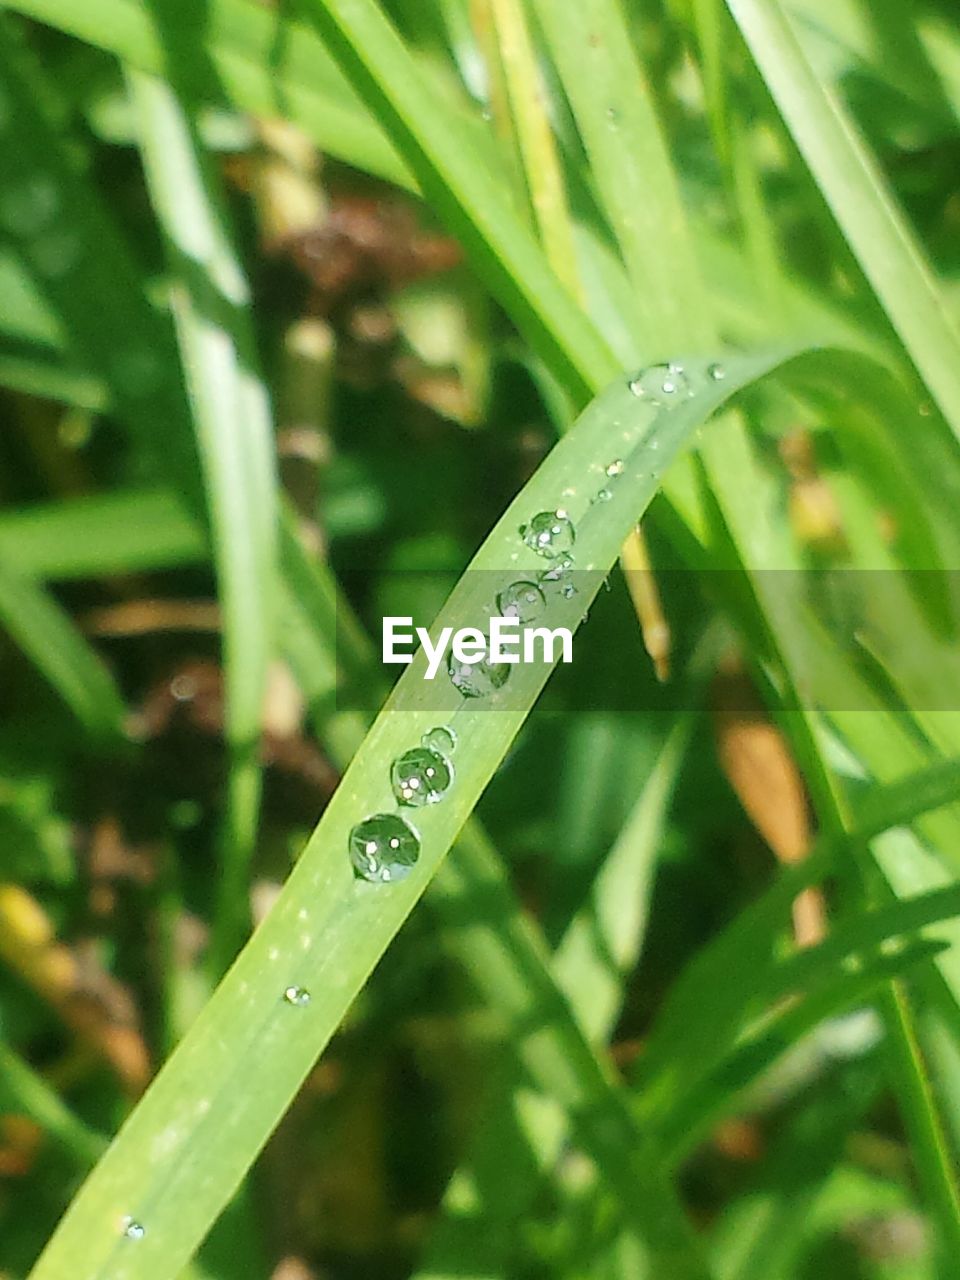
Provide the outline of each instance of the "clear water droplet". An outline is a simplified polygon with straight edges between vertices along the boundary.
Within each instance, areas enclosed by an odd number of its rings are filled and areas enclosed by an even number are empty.
[[[532,622],[543,612],[546,602],[543,592],[535,582],[523,580],[512,583],[497,595],[496,601],[499,614],[503,617],[516,617],[521,623]]]
[[[291,985],[286,988],[283,993],[283,999],[286,1003],[296,1007],[305,1007],[311,1002],[311,994],[306,988],[295,985]]]
[[[51,221],[60,208],[60,193],[54,178],[42,173],[35,173],[20,183],[8,184],[0,193],[0,224],[13,234],[24,237],[34,235]]]
[[[591,499],[591,504],[593,504],[610,501],[613,496],[612,492],[609,488],[603,487]]]
[[[420,840],[413,828],[402,818],[395,814],[377,814],[363,820],[351,830],[348,840],[350,857],[356,873],[361,878],[374,883],[396,882],[406,877],[418,860],[420,849]]]
[[[629,382],[629,388],[634,395],[658,407],[672,407],[694,394],[690,381],[684,370],[682,365],[674,362],[651,365],[640,371],[634,379]]]
[[[439,752],[430,747],[421,746],[410,749],[395,760],[391,769],[391,782],[394,793],[399,803],[415,807],[440,802],[453,780],[452,766]]]
[[[521,533],[525,544],[546,559],[554,559],[570,550],[575,542],[575,528],[564,510],[558,510],[553,512],[540,512],[532,518],[528,525],[521,527]]]
[[[136,1241],[142,1240],[146,1234],[146,1230],[142,1223],[129,1216],[124,1218],[122,1225],[122,1232],[125,1238]]]
[[[712,363],[707,370],[708,376],[714,381],[723,381],[726,377],[726,369],[721,363]]]
[[[611,479],[618,477],[624,472],[625,465],[622,459],[618,458],[608,463],[605,469],[605,475]]]
[[[928,402],[922,402],[918,407],[918,412],[921,417],[930,417],[932,413],[932,405]]]
[[[493,694],[505,684],[510,675],[511,665],[504,663],[492,664],[487,657],[478,662],[470,664],[460,662],[451,651],[447,661],[448,674],[452,684],[464,698],[481,698]]]
[[[571,599],[578,594],[577,588],[571,583],[564,583],[560,589],[562,597],[567,600]]]
[[[423,735],[421,739],[421,745],[435,751],[444,756],[449,756],[455,749],[457,742],[457,736],[452,728],[441,726],[432,729]]]

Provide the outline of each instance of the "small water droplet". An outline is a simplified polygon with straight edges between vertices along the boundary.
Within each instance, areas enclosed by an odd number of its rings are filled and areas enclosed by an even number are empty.
[[[608,120],[613,127],[618,126],[620,121],[620,112],[614,107],[611,106],[607,108],[605,113]]]
[[[12,234],[25,237],[33,235],[49,223],[60,208],[60,193],[55,180],[50,176],[40,173],[35,173],[20,183],[8,184],[0,194],[0,223]]]
[[[591,499],[591,504],[610,501],[613,496],[612,492],[609,488],[603,487]]]
[[[541,512],[534,516],[528,525],[522,527],[521,532],[525,544],[545,558],[552,560],[569,551],[575,542],[575,528],[564,510],[558,510],[553,512]]]
[[[391,773],[391,781],[394,793],[399,803],[417,807],[439,802],[451,785],[453,778],[452,766],[439,752],[430,747],[422,746],[410,749],[393,762]]]
[[[363,820],[351,830],[348,840],[351,861],[358,876],[373,883],[387,883],[402,880],[417,862],[420,850],[420,840],[413,828],[402,818],[394,814],[377,814]]]
[[[449,756],[455,749],[457,742],[457,735],[452,728],[441,726],[432,729],[423,735],[421,739],[421,745],[431,749],[445,756]]]
[[[564,583],[560,589],[562,597],[567,600],[571,599],[578,594],[577,588],[571,583]]]
[[[608,463],[605,469],[605,475],[611,479],[619,477],[624,471],[625,465],[622,459],[618,458]]]
[[[487,657],[473,664],[461,663],[451,651],[447,661],[448,674],[452,684],[464,698],[481,698],[493,694],[505,684],[510,675],[511,665],[504,663],[492,664]]]
[[[291,985],[286,988],[283,993],[283,999],[286,1003],[296,1007],[305,1007],[311,1002],[311,994],[306,988],[295,985]]]
[[[714,381],[723,381],[726,377],[726,369],[721,363],[713,363],[709,365],[707,372],[709,377]]]
[[[645,368],[628,384],[632,393],[656,406],[670,408],[693,395],[693,390],[689,379],[681,365],[674,362],[651,365]]]
[[[921,417],[930,417],[932,413],[932,405],[928,402],[922,402],[918,407],[918,412]]]
[[[146,1233],[146,1229],[141,1223],[130,1216],[123,1218],[122,1228],[122,1232],[125,1238],[136,1241],[142,1240]]]
[[[503,617],[515,617],[522,623],[531,622],[541,614],[546,604],[543,592],[534,581],[516,581],[497,595],[496,601],[499,614]]]

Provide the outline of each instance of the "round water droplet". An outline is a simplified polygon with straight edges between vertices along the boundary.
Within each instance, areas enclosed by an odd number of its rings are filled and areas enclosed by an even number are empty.
[[[492,664],[487,657],[471,665],[458,660],[451,650],[447,662],[448,673],[452,684],[466,698],[479,698],[488,696],[494,693],[504,685],[509,677],[511,668],[509,664],[503,663]]]
[[[523,580],[512,583],[503,591],[497,595],[496,601],[499,614],[503,617],[515,617],[522,623],[531,622],[541,614],[546,604],[544,594],[535,582]]]
[[[552,512],[541,512],[534,516],[528,525],[523,527],[521,531],[525,544],[545,558],[552,560],[569,551],[575,542],[575,530],[573,524],[563,510]]]
[[[591,499],[591,504],[610,501],[612,499],[613,495],[609,488],[603,487]]]
[[[681,364],[671,362],[652,365],[642,370],[628,385],[633,394],[659,407],[672,407],[694,394],[690,382]]]
[[[122,1231],[125,1238],[136,1241],[142,1240],[146,1233],[146,1229],[140,1222],[129,1216],[124,1218],[122,1225]]]
[[[350,833],[348,842],[350,857],[357,875],[370,882],[383,883],[399,881],[407,875],[418,860],[420,849],[419,837],[410,825],[396,814],[378,814],[367,818],[355,826]]]
[[[624,464],[623,460],[618,458],[608,463],[605,469],[605,475],[611,479],[618,477],[624,472]]]
[[[391,781],[394,793],[399,803],[416,807],[439,802],[451,785],[453,778],[453,768],[439,752],[429,747],[420,746],[407,751],[394,761],[391,771]]]
[[[0,224],[13,234],[25,237],[33,235],[49,223],[60,207],[60,194],[55,180],[48,175],[36,173],[19,183],[9,183],[0,193]]]
[[[306,988],[295,985],[291,985],[286,988],[283,993],[283,999],[286,1003],[296,1007],[305,1007],[310,1003],[311,999],[310,993]]]
[[[578,590],[573,584],[568,582],[562,585],[560,589],[562,595],[564,599],[571,599],[578,594]]]
[[[928,402],[922,402],[918,407],[918,412],[921,417],[930,417],[932,413],[932,405]]]
[[[709,377],[714,381],[723,381],[726,377],[726,369],[721,363],[712,363],[708,368],[707,372]]]
[[[432,729],[423,735],[421,739],[421,745],[439,753],[444,756],[449,756],[455,749],[457,742],[457,736],[452,728],[441,726]]]

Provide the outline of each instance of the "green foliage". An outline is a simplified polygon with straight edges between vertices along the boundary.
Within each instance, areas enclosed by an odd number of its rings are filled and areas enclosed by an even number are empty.
[[[960,29],[946,4],[807,0],[667,0],[652,6],[549,0],[306,0],[268,7],[250,0],[3,0],[0,30],[0,386],[7,423],[0,473],[0,699],[0,1275],[22,1280],[151,1280],[337,1274],[379,1277],[950,1277],[960,1250],[960,956],[957,602],[960,398],[953,173],[960,113]],[[577,632],[573,668],[515,667],[500,691],[469,699],[418,655],[392,689],[379,658],[380,619],[398,613],[432,628],[485,626],[499,592],[548,568],[523,530],[551,512],[574,525],[572,592],[544,585],[542,622]],[[452,780],[440,803],[404,808],[419,854],[403,880],[373,883],[356,876],[349,854],[358,822],[397,809],[391,766],[440,724],[453,731]],[[657,683],[639,633],[663,667],[663,618],[674,635],[668,683]],[[823,937],[803,938],[798,895],[823,913]]]

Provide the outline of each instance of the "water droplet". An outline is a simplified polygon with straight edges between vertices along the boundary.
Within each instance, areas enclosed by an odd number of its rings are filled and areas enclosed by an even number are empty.
[[[723,381],[726,377],[726,369],[721,363],[712,363],[708,368],[707,372],[709,377],[714,381]]]
[[[399,803],[417,807],[439,802],[451,785],[453,778],[453,769],[443,755],[431,748],[422,746],[410,749],[393,762],[391,773],[391,781],[394,793]]]
[[[373,883],[395,882],[403,879],[417,862],[420,850],[419,837],[410,825],[396,814],[377,814],[363,820],[351,830],[348,842],[351,861],[358,876]]]
[[[541,512],[534,516],[528,525],[521,527],[521,534],[526,545],[545,558],[552,560],[571,549],[575,540],[575,528],[564,510],[558,510],[554,512]]]
[[[603,487],[591,499],[591,504],[595,504],[601,502],[606,502],[612,500],[613,494],[609,488]]]
[[[693,389],[682,365],[671,362],[652,365],[642,370],[628,385],[633,394],[659,407],[671,407],[693,395]]]
[[[79,262],[82,254],[82,244],[78,236],[70,230],[51,230],[30,241],[28,245],[29,256],[40,273],[53,278],[64,276]]]
[[[444,756],[449,756],[455,749],[457,742],[457,736],[453,729],[441,726],[433,728],[422,736],[420,744]]]
[[[448,673],[452,684],[466,698],[479,698],[491,695],[503,686],[509,677],[511,668],[509,664],[503,663],[492,664],[487,657],[473,664],[461,663],[451,651],[447,661]]]
[[[122,1232],[125,1238],[136,1241],[142,1240],[146,1233],[146,1229],[141,1223],[130,1216],[123,1218],[122,1228]]]
[[[47,175],[37,172],[18,184],[9,185],[0,194],[0,223],[12,234],[25,237],[35,234],[55,216],[60,206],[60,194],[55,180]]]
[[[541,614],[546,604],[543,592],[535,582],[527,581],[518,581],[513,583],[497,595],[496,601],[499,614],[503,617],[515,617],[522,623],[531,622]]]
[[[608,463],[605,469],[605,475],[611,479],[618,477],[624,472],[625,465],[622,459],[618,458]]]
[[[283,993],[283,999],[286,1003],[296,1007],[305,1007],[310,1003],[311,999],[310,993],[306,988],[295,985],[291,985],[286,988]]]
[[[606,109],[605,114],[611,126],[615,128],[619,125],[621,117],[619,112],[615,107],[611,106]]]
[[[918,407],[918,412],[921,417],[930,417],[932,413],[932,405],[928,402],[922,402]]]
[[[571,583],[564,583],[561,588],[561,594],[564,599],[571,599],[578,594],[577,588]]]

